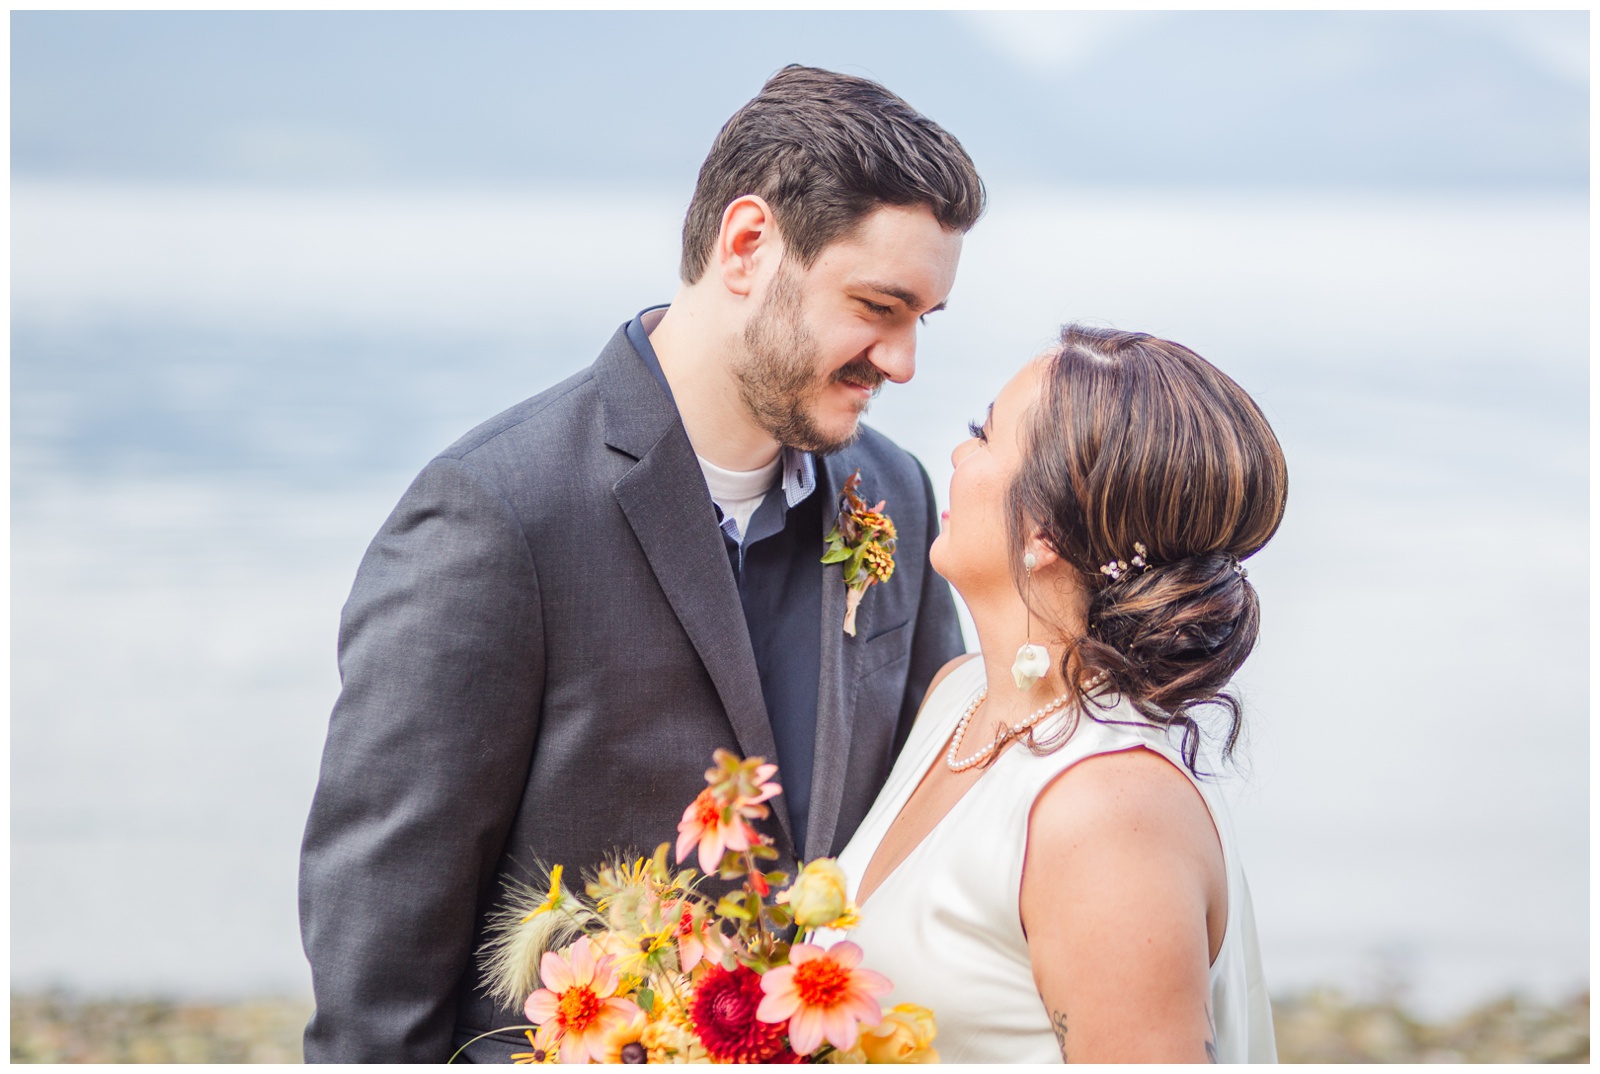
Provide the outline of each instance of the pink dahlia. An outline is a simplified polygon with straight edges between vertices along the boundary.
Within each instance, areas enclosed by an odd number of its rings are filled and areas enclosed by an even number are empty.
[[[877,1026],[883,1018],[876,996],[888,993],[893,987],[889,979],[876,972],[858,968],[863,953],[859,945],[843,940],[826,950],[813,944],[795,944],[790,951],[790,965],[777,967],[761,976],[761,985],[765,993],[756,1016],[765,1022],[787,1023],[791,1048],[800,1055],[809,1055],[825,1041],[843,1052],[855,1047],[861,1025]]]
[[[595,957],[588,937],[581,937],[569,947],[567,960],[550,950],[543,954],[539,970],[544,987],[529,995],[524,1009],[529,1021],[540,1027],[535,1042],[536,1050],[548,1052],[559,1046],[561,1063],[605,1062],[610,1035],[627,1024],[640,1010],[634,1002],[614,995],[620,982],[611,956]]]

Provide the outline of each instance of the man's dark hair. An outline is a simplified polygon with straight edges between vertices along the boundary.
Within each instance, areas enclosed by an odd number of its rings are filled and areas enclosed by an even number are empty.
[[[985,191],[971,159],[955,138],[880,85],[867,79],[791,64],[774,75],[722,128],[701,168],[684,227],[680,275],[685,283],[696,283],[709,263],[726,207],[739,197],[755,194],[770,204],[786,247],[802,267],[809,267],[827,245],[846,236],[864,217],[883,205],[926,206],[945,229],[966,232],[984,211]]]

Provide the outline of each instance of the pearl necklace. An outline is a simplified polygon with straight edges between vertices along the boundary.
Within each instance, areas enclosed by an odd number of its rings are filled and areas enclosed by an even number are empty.
[[[959,721],[946,756],[947,767],[953,772],[965,771],[982,761],[995,751],[998,745],[1028,730],[1047,716],[1061,708],[1073,695],[1069,693],[1058,696],[1020,722],[1010,727],[1007,735],[999,743],[991,742],[969,758],[958,761],[956,756],[968,725],[976,711],[986,699],[988,692],[986,686],[968,706]],[[1108,680],[1109,674],[1103,671],[1081,686],[1082,693],[1088,693]]]

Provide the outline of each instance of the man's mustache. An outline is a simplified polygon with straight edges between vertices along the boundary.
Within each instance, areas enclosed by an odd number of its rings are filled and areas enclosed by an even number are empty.
[[[831,382],[838,382],[864,388],[873,392],[877,392],[888,377],[867,359],[856,359],[835,371],[831,378]]]

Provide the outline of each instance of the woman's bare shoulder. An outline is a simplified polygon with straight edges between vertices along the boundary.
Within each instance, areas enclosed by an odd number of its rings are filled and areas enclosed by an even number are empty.
[[[1053,1022],[1071,1022],[1072,1058],[1081,1061],[1204,1061],[1208,1029],[1208,968],[1223,925],[1217,893],[1220,855],[1207,806],[1186,774],[1151,749],[1134,748],[1085,758],[1055,777],[1036,799],[1031,817],[1019,907],[1037,984]]]
[[[1208,805],[1187,775],[1162,755],[1143,747],[1093,755],[1070,766],[1044,788],[1035,801],[1030,822],[1030,852],[1035,846],[1057,850],[1162,843],[1203,846],[1217,840]]]

